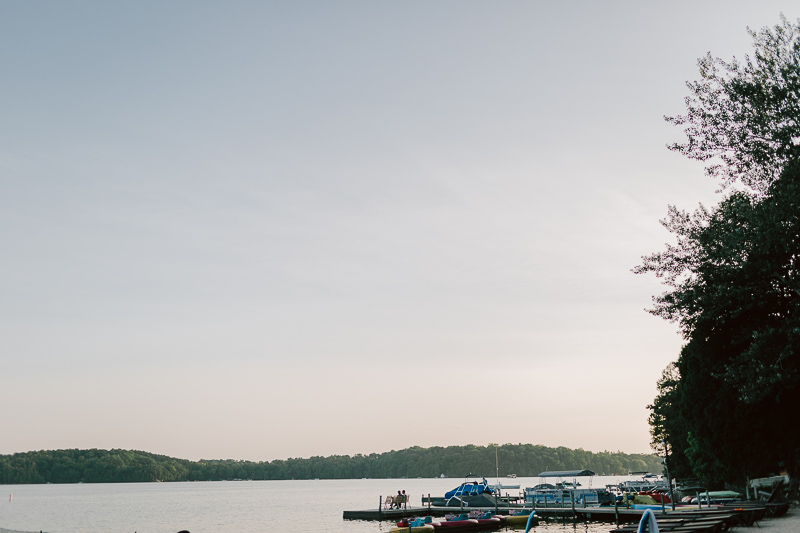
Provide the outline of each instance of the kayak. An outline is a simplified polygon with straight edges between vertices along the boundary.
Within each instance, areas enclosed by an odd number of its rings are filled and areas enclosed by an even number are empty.
[[[506,524],[509,526],[526,526],[528,522],[529,518],[529,514],[518,514],[516,515],[511,515],[506,517]],[[539,516],[534,516],[531,522],[531,525],[537,525],[539,521]]]

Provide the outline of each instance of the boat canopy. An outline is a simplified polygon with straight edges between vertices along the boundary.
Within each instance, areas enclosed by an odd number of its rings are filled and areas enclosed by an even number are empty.
[[[539,477],[558,477],[563,478],[580,477],[593,476],[596,474],[589,470],[574,470],[570,471],[546,471],[539,474]]]

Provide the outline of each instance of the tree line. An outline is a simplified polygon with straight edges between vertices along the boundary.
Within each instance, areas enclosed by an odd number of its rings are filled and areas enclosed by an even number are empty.
[[[666,292],[655,297],[652,313],[677,324],[685,342],[676,360],[664,370],[649,417],[654,451],[668,454],[668,467],[675,477],[697,477],[711,488],[729,483],[743,485],[746,479],[787,472],[795,478],[800,477],[800,426],[796,410],[800,403],[800,21],[793,23],[783,17],[777,26],[749,32],[754,42],[753,56],[727,61],[707,55],[699,60],[700,80],[687,84],[690,95],[686,98],[687,114],[666,119],[684,129],[687,141],[670,147],[689,158],[706,162],[706,174],[721,181],[723,196],[718,206],[701,206],[690,214],[671,205],[663,224],[676,238],[663,251],[645,257],[635,273],[653,273],[664,281]]]
[[[631,471],[661,472],[661,458],[651,454],[629,454],[607,451],[596,453],[580,449],[556,448],[527,444],[506,444],[485,446],[415,447],[378,454],[335,455],[326,457],[296,458],[263,462],[236,460],[207,460],[193,461],[133,450],[74,449],[26,452],[0,456],[0,484],[80,483],[228,480],[241,479],[264,480],[315,479],[407,478],[457,477],[473,474],[489,478],[495,476],[498,463],[501,475],[535,476],[546,470],[588,469],[602,475],[625,474]]]

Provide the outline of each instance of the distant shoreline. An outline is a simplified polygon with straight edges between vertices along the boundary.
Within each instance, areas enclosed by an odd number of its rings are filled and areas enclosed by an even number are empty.
[[[108,483],[247,480],[332,479],[382,479],[460,477],[469,474],[487,477],[513,475],[524,477],[535,476],[544,471],[587,469],[603,476],[607,473],[648,471],[660,474],[662,459],[653,454],[627,454],[620,452],[592,452],[580,449],[554,448],[529,444],[505,444],[494,448],[472,445],[428,448],[415,447],[378,454],[300,458],[262,462],[234,460],[206,460],[194,461],[134,450],[71,449],[27,452],[0,456],[0,484],[84,483]]]

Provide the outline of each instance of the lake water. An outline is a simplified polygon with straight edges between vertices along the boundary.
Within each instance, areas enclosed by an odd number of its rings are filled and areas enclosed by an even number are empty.
[[[0,485],[0,528],[13,530],[58,533],[175,533],[184,529],[197,533],[212,532],[216,533],[309,532],[378,533],[387,531],[395,525],[391,522],[342,520],[343,510],[377,509],[379,498],[404,489],[410,497],[409,505],[420,506],[422,495],[440,496],[462,483],[460,479],[387,479],[204,482],[109,484],[27,485]],[[607,533],[613,525],[598,523],[573,523],[542,522],[536,529],[537,533]],[[596,476],[591,485],[602,488],[608,483],[637,478]],[[500,483],[519,483],[521,489],[539,483],[538,478],[520,478],[515,480],[505,479]],[[589,484],[588,478],[578,478],[585,487]],[[519,490],[504,491],[515,495]]]

